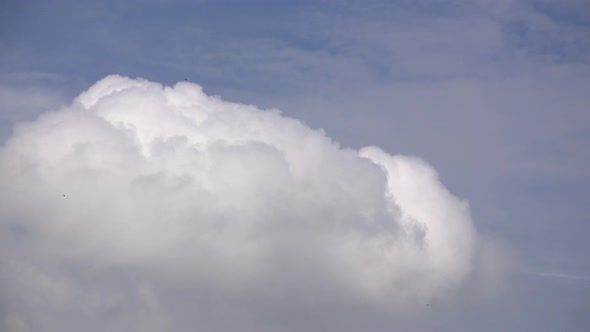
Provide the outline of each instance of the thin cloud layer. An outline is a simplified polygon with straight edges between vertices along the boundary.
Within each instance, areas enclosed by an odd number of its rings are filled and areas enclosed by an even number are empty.
[[[0,198],[2,295],[1,326],[10,331],[95,327],[99,330],[186,330],[198,324],[203,331],[229,328],[245,330],[270,329],[292,313],[313,321],[314,312],[374,311],[397,312],[454,296],[485,265],[479,252],[481,247],[466,203],[455,197],[438,181],[436,170],[418,158],[390,155],[374,146],[357,151],[341,147],[322,132],[274,112],[205,95],[199,86],[185,81],[168,88],[153,82],[113,75],[102,79],[74,100],[70,107],[41,115],[36,121],[17,125],[14,134],[0,150]],[[243,325],[255,321],[262,326]]]

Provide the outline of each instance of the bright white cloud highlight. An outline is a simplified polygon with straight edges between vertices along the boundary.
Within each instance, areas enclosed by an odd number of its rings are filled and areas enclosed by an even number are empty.
[[[478,240],[466,203],[451,195],[439,181],[435,170],[418,158],[391,155],[373,146],[358,151],[342,148],[319,130],[314,130],[275,111],[267,111],[205,95],[199,86],[184,81],[168,88],[153,82],[113,75],[100,80],[64,109],[43,114],[36,121],[18,125],[13,136],[0,151],[0,220],[2,224],[2,278],[7,291],[2,300],[6,308],[1,316],[3,327],[17,331],[59,325],[61,317],[74,310],[81,327],[95,321],[112,330],[182,329],[182,324],[211,304],[212,297],[218,307],[231,308],[247,300],[250,314],[286,305],[301,309],[309,305],[330,307],[338,303],[373,306],[389,310],[420,305],[457,291],[481,262],[477,262]]]

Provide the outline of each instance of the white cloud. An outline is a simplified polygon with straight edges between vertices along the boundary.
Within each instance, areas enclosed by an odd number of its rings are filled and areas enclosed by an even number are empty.
[[[66,108],[44,114],[35,121],[16,126],[15,133],[0,150],[0,220],[2,227],[2,279],[6,290],[0,301],[5,304],[0,325],[12,330],[61,329],[68,320],[68,329],[90,325],[111,330],[182,330],[202,320],[204,329],[219,330],[228,320],[263,322],[267,313],[324,311],[342,306],[389,311],[415,308],[435,298],[442,301],[456,293],[484,263],[467,204],[450,194],[439,181],[434,169],[416,157],[392,156],[374,146],[357,151],[340,147],[320,130],[312,130],[299,121],[282,116],[279,111],[264,111],[253,106],[231,103],[204,94],[199,86],[184,81],[168,88],[142,79],[109,76],[93,85]]]

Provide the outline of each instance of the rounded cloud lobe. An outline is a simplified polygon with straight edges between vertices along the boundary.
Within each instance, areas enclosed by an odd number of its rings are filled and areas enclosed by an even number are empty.
[[[2,227],[1,269],[3,294],[1,298],[3,330],[84,329],[91,325],[101,330],[185,330],[198,326],[203,330],[235,329],[272,330],[294,316],[313,322],[321,312],[399,311],[453,295],[470,278],[477,266],[479,242],[466,204],[452,195],[441,184],[434,169],[418,158],[389,155],[375,146],[357,150],[342,148],[319,130],[314,130],[282,114],[205,95],[199,86],[185,81],[169,88],[153,82],[112,75],[100,80],[64,109],[44,114],[34,122],[17,125],[15,133],[0,150],[0,220]]]

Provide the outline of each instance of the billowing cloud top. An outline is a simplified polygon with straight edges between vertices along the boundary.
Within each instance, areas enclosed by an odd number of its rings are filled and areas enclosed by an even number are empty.
[[[133,307],[143,313],[169,327],[186,318],[175,317],[212,297],[225,299],[220,306],[252,301],[259,308],[272,308],[277,302],[300,303],[359,303],[391,309],[423,303],[446,295],[459,288],[472,272],[478,243],[467,205],[448,192],[441,184],[434,169],[417,158],[390,155],[373,146],[358,151],[341,148],[321,131],[312,129],[275,111],[267,111],[205,95],[199,86],[185,81],[168,88],[156,83],[113,75],[102,79],[77,98],[70,107],[44,114],[34,122],[18,125],[13,136],[0,151],[0,221],[2,225],[2,275],[10,289],[1,300],[8,308],[2,316],[4,326],[31,327],[56,324],[61,314],[78,309],[77,319],[108,321],[112,319],[132,330],[140,325],[122,324],[118,313]],[[174,309],[175,298],[183,298],[183,310]],[[125,296],[106,296],[123,286]],[[42,305],[50,315],[35,312]]]

